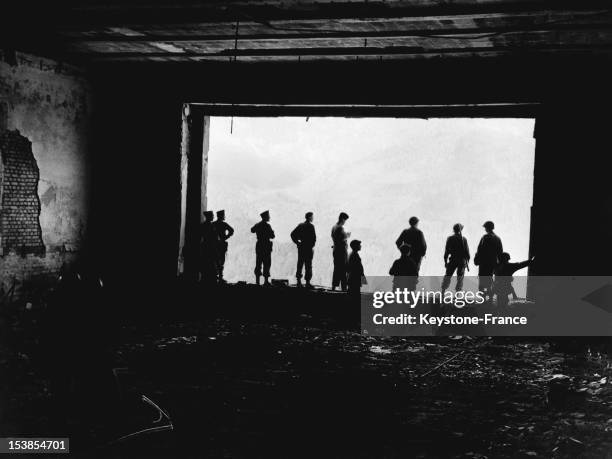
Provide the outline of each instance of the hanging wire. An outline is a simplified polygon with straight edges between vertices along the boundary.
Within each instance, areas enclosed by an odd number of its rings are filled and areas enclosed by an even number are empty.
[[[235,33],[234,52],[234,62],[235,62],[237,58],[238,42],[239,28],[240,22],[238,18],[236,21]]]
[[[236,19],[235,33],[234,50],[233,62],[235,63],[237,60],[238,41],[239,33],[239,29],[240,23],[239,19]],[[230,135],[234,134],[233,133],[234,117],[232,114],[230,122]]]

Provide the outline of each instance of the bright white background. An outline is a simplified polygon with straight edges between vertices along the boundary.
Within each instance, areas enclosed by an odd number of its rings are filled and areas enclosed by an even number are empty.
[[[412,214],[418,216],[428,244],[428,252],[421,271],[422,275],[442,275],[444,243],[455,222],[464,223],[472,255],[483,232],[482,225],[485,220],[493,220],[506,250],[516,262],[527,258],[532,197],[534,156],[533,119],[381,119],[301,118],[236,118],[230,135],[230,118],[212,118],[211,125],[208,178],[208,208],[215,210],[225,208],[228,222],[237,230],[230,242],[226,271],[227,281],[253,280],[255,238],[249,228],[259,220],[259,212],[269,209],[272,216],[271,223],[277,235],[273,254],[272,277],[294,280],[297,255],[288,235],[308,211],[314,211],[318,240],[315,252],[313,282],[324,286],[331,283],[332,264],[330,230],[341,210],[351,215],[346,226],[352,236],[363,241],[362,258],[367,275],[387,275],[390,266],[398,254],[394,242]]]

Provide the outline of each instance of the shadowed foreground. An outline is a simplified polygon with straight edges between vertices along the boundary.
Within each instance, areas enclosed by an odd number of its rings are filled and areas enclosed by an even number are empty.
[[[344,295],[277,289],[270,291],[248,285],[225,288],[226,305],[215,304],[209,294],[206,309],[194,290],[176,303],[161,326],[154,308],[124,318],[112,350],[112,366],[124,368],[121,379],[125,392],[147,394],[170,414],[175,430],[92,449],[114,435],[109,424],[120,420],[101,416],[85,428],[67,409],[64,428],[72,431],[74,450],[84,455],[127,457],[158,455],[168,457],[409,457],[413,456],[504,457],[606,457],[612,446],[612,409],[610,363],[605,347],[596,341],[483,338],[434,339],[368,338],[357,333],[358,315]],[[12,433],[52,433],[58,413],[52,413],[47,379],[36,370],[25,353],[13,355],[14,381],[3,426]]]

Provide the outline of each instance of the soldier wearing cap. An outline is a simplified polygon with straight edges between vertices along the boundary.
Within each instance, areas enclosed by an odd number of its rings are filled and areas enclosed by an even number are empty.
[[[315,228],[313,224],[313,212],[307,212],[305,215],[305,221],[299,224],[291,233],[291,239],[296,244],[298,251],[298,256],[296,276],[298,287],[301,286],[302,270],[305,265],[305,279],[307,288],[312,288],[311,282],[312,276],[312,263],[316,238]]]
[[[461,291],[463,288],[463,281],[465,269],[468,265],[470,258],[470,254],[467,239],[462,234],[463,226],[460,222],[453,226],[454,234],[448,237],[446,243],[444,257],[444,262],[446,270],[441,287],[443,293],[450,285],[451,279],[456,269],[457,277],[456,291]]]
[[[357,240],[352,240],[350,244],[351,250],[352,250],[347,263],[347,276],[348,292],[352,294],[359,294],[364,281],[364,270],[359,252],[361,249],[361,241]]]
[[[227,240],[234,234],[234,230],[225,220],[225,210],[220,210],[216,212],[217,218],[213,225],[213,226],[218,238],[218,245],[216,253],[217,257],[216,259],[217,263],[218,278],[219,282],[225,282],[223,275],[225,261],[228,248],[228,244]]]
[[[206,211],[202,214],[204,215],[204,220],[201,224],[200,229],[200,269],[202,282],[213,283],[217,281],[217,268],[216,253],[218,245],[218,236],[213,226],[214,215],[213,211]]]
[[[410,256],[416,264],[417,270],[417,276],[420,269],[422,258],[426,255],[427,245],[423,233],[418,227],[419,220],[415,215],[409,219],[410,227],[402,231],[396,242],[398,249],[405,244],[410,246],[411,248]]]
[[[492,300],[491,290],[494,271],[500,261],[503,250],[502,240],[493,232],[495,227],[493,221],[487,221],[482,225],[485,229],[486,233],[480,240],[474,260],[474,263],[479,266],[479,290],[483,292]]]
[[[332,290],[336,289],[339,285],[344,292],[347,288],[347,280],[348,244],[348,239],[351,233],[345,231],[344,226],[349,217],[344,211],[339,214],[338,222],[332,227],[331,234],[333,243],[332,247],[333,251],[333,261],[334,265],[332,283]]]
[[[271,254],[273,245],[272,240],[275,236],[273,229],[269,223],[270,219],[270,214],[268,209],[260,214],[262,220],[251,228],[251,232],[256,234],[257,238],[256,247],[256,266],[254,271],[256,278],[256,284],[259,285],[263,266],[264,285],[269,285],[270,270],[271,264]]]

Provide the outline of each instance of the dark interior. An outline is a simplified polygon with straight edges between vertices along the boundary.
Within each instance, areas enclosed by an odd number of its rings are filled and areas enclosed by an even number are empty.
[[[530,251],[537,259],[529,275],[609,275],[612,252],[612,193],[609,164],[612,40],[612,7],[605,1],[490,0],[250,1],[85,0],[60,2],[10,1],[0,5],[0,130],[17,127],[19,104],[42,107],[55,96],[36,85],[69,72],[87,83],[92,113],[78,160],[85,175],[87,221],[74,251],[70,241],[59,239],[57,256],[51,247],[51,226],[41,222],[46,254],[13,255],[20,249],[3,245],[0,269],[4,294],[14,278],[20,307],[32,302],[25,283],[47,282],[68,266],[87,266],[104,277],[107,303],[93,315],[74,315],[67,323],[96,329],[108,321],[123,339],[122,346],[186,335],[198,336],[198,347],[181,347],[160,355],[149,349],[129,364],[142,378],[141,388],[156,387],[177,421],[182,457],[200,457],[199,443],[212,457],[395,457],[412,455],[439,457],[485,450],[509,421],[497,415],[504,410],[517,422],[523,414],[514,404],[545,396],[536,386],[515,382],[512,375],[529,375],[532,363],[545,359],[530,346],[558,346],[555,340],[498,340],[469,351],[487,361],[502,361],[496,368],[508,378],[480,386],[452,376],[426,384],[402,385],[404,366],[411,366],[410,378],[434,366],[431,359],[442,361],[453,346],[435,341],[436,351],[412,361],[391,357],[364,364],[345,344],[318,348],[316,339],[335,339],[325,334],[354,330],[358,317],[346,304],[326,310],[329,299],[289,298],[278,292],[268,297],[241,287],[223,297],[187,283],[195,268],[187,263],[179,273],[178,262],[186,242],[195,237],[207,192],[201,171],[206,159],[206,118],[214,116],[465,117],[534,117],[536,145]],[[7,309],[0,324],[0,333],[14,337],[10,348],[36,349],[36,331],[20,313]],[[543,403],[527,409],[538,423],[535,435],[506,449],[493,448],[489,457],[518,457],[538,447],[534,439],[557,415]],[[593,449],[574,449],[572,430],[559,450],[561,457],[604,457],[611,441],[604,431],[588,438]],[[296,384],[289,371],[274,381],[260,369],[274,367],[277,349],[292,357],[302,378]],[[446,397],[452,409],[441,403],[435,415],[418,419],[415,414]],[[593,349],[593,341],[578,338],[565,342],[566,349]],[[23,425],[44,426],[44,415],[29,424],[8,423],[10,433],[23,433]],[[47,221],[63,219],[40,197]],[[460,436],[444,423],[449,420],[470,427]],[[244,301],[273,305],[255,315]],[[233,416],[227,407],[247,409],[249,419]],[[508,394],[507,404],[491,410],[500,392]],[[136,457],[145,445],[132,445],[124,457]],[[39,262],[50,267],[42,274],[27,267]],[[382,344],[427,347],[426,341]],[[222,331],[230,338],[222,343],[208,338]],[[39,77],[20,77],[18,72],[26,66]],[[9,392],[25,385],[7,377]],[[74,172],[57,161],[62,178]],[[600,339],[597,349],[609,349],[609,338]],[[254,433],[246,435],[237,422],[245,422]],[[295,305],[290,313],[277,307],[288,302]],[[170,454],[167,442],[157,452],[164,457]],[[538,454],[553,454],[550,441]],[[251,398],[253,405],[238,403],[242,396]],[[391,438],[383,447],[372,438]],[[41,161],[41,177],[51,182],[44,167]],[[303,343],[291,339],[303,332]],[[366,393],[382,397],[377,404]],[[181,161],[189,166],[181,176]],[[367,350],[374,342],[359,342]],[[586,365],[583,374],[597,372]],[[52,110],[63,111],[61,100]],[[37,156],[37,138],[31,141]]]

